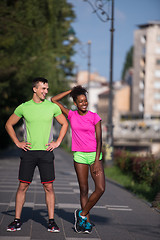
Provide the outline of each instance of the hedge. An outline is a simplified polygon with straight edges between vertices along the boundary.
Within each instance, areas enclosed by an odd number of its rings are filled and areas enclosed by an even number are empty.
[[[137,155],[124,150],[115,150],[114,153],[114,164],[117,166],[124,172],[132,174],[134,179],[138,182],[145,182],[150,186],[156,186],[157,190],[159,190],[160,192],[160,159],[155,158],[152,154],[145,156],[139,156]]]

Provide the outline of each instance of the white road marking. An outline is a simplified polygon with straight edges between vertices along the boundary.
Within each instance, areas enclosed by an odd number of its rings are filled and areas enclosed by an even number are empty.
[[[132,209],[127,206],[111,205],[107,205],[101,206],[97,205],[93,207],[96,209],[106,209],[110,211],[133,211],[133,209]],[[66,203],[58,203],[54,205],[56,206],[54,207],[56,207],[60,209],[77,209],[81,208],[80,204]],[[23,206],[32,207],[37,206],[42,207],[44,206],[45,208],[46,204],[44,203],[37,203],[29,202],[25,202],[25,205]],[[8,203],[0,203],[0,205],[10,205],[8,206],[13,207],[15,206],[15,202],[12,202]]]
[[[112,210],[117,211],[132,211],[132,209],[128,208],[127,209],[123,208],[108,208],[106,209],[110,210],[114,211]]]

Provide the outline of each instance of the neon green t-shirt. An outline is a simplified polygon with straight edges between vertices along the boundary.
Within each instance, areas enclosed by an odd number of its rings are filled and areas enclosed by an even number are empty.
[[[31,150],[46,150],[47,146],[44,146],[53,140],[53,118],[56,117],[62,113],[61,110],[58,105],[55,104],[47,100],[44,100],[44,101],[40,103],[36,103],[32,100],[30,100],[20,105],[16,108],[14,112],[18,117],[22,117],[24,121],[24,126],[25,132],[24,137],[24,141],[31,143]]]

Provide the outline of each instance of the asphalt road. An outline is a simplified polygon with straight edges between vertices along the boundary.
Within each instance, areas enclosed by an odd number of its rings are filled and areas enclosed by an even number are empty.
[[[18,184],[17,175],[18,175],[19,159],[17,152],[13,151],[0,155],[0,208],[1,212],[0,217],[0,240],[47,240],[45,239],[68,240],[84,239],[91,240],[156,240],[160,239],[160,213],[141,200],[140,200],[120,186],[112,182],[106,178],[106,191],[98,203],[91,211],[91,220],[94,225],[93,232],[90,234],[79,234],[75,232],[73,228],[74,222],[74,210],[80,207],[79,202],[79,190],[76,177],[73,166],[72,155],[60,149],[56,149],[55,153],[56,179],[54,183],[54,187],[56,195],[55,219],[60,228],[60,233],[52,233],[47,231],[47,220],[48,220],[43,189],[40,182],[38,170],[36,170],[33,181],[26,195],[26,201],[22,213],[22,230],[15,232],[7,232],[6,229],[7,225],[13,220],[14,214],[15,195]],[[94,188],[91,178],[90,179],[90,192],[92,192]]]

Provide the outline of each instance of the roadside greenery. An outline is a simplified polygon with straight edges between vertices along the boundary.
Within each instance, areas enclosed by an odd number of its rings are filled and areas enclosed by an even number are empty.
[[[150,202],[153,202],[156,196],[160,191],[160,159],[155,158],[153,155],[141,156],[122,150],[115,150],[114,155],[114,166],[105,168],[105,172],[107,177],[117,182],[140,197]],[[157,204],[159,204],[158,201]]]

